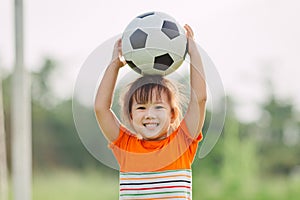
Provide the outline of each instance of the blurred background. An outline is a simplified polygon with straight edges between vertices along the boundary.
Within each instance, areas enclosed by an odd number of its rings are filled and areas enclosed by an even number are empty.
[[[102,164],[87,151],[80,140],[74,124],[72,112],[72,94],[76,78],[82,65],[91,52],[105,41],[112,37],[122,33],[126,26],[135,16],[148,11],[160,11],[170,14],[182,24],[189,23],[194,30],[197,43],[204,49],[213,61],[222,79],[226,94],[227,108],[225,125],[221,137],[212,151],[203,160],[196,157],[193,167],[193,199],[224,199],[295,200],[300,198],[300,91],[299,76],[300,28],[299,24],[300,14],[300,2],[295,0],[239,0],[183,1],[176,0],[168,1],[145,1],[137,0],[125,1],[79,0],[75,1],[63,0],[24,0],[24,64],[31,76],[32,116],[32,159],[33,165],[32,180],[32,199],[78,200],[83,199],[118,199],[118,172]],[[1,0],[0,13],[0,77],[2,81],[2,92],[5,124],[9,196],[12,200],[11,170],[12,166],[11,138],[12,76],[14,72],[15,57],[14,24],[14,0]],[[209,119],[204,128],[204,133],[207,128]],[[212,113],[208,110],[207,119]]]

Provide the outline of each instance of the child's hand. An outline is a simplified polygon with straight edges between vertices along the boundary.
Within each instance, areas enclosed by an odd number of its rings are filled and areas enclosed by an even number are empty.
[[[122,56],[122,41],[120,37],[115,43],[113,51],[111,63],[113,63],[117,65],[119,67],[123,67],[126,63],[123,57]]]
[[[184,27],[186,31],[186,35],[188,43],[188,52],[191,56],[191,53],[197,50],[197,46],[194,40],[194,34],[192,29],[189,25],[185,24]]]

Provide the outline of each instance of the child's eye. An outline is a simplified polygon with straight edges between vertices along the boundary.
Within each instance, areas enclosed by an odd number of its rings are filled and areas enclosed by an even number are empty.
[[[135,109],[139,110],[145,110],[145,107],[144,106],[140,106]]]
[[[165,107],[161,106],[157,106],[154,108],[159,109],[163,109]]]

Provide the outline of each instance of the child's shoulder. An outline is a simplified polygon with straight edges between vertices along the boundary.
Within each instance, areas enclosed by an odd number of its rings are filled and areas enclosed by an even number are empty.
[[[119,136],[124,135],[127,137],[131,137],[139,139],[141,139],[134,131],[122,124],[120,126],[120,131]]]

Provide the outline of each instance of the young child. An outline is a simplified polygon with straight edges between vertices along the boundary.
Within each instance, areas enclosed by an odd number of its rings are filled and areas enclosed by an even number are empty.
[[[175,84],[161,76],[155,75],[143,76],[130,84],[128,90],[125,94],[123,100],[122,107],[124,122],[127,123],[127,129],[117,118],[111,109],[114,90],[119,70],[122,67],[126,64],[121,58],[121,39],[118,40],[115,45],[111,62],[107,68],[99,86],[95,101],[95,110],[97,119],[101,129],[110,144],[110,146],[120,166],[120,199],[192,199],[192,188],[191,165],[197,150],[198,144],[202,137],[202,128],[204,123],[206,98],[207,99],[205,78],[201,58],[194,39],[194,35],[190,26],[184,25],[188,42],[188,53],[190,56],[190,80],[191,92],[187,110],[183,119],[181,117],[181,112],[178,92]]]

